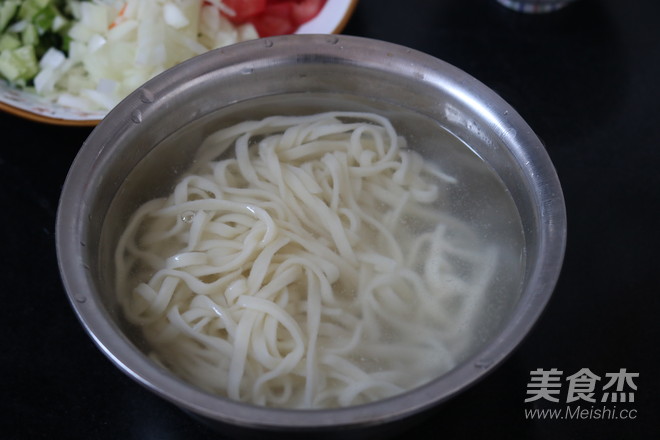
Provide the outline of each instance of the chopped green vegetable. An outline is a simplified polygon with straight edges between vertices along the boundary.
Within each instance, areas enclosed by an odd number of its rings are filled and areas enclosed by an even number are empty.
[[[36,46],[39,44],[39,36],[37,32],[37,28],[32,24],[28,23],[25,28],[21,33],[21,38],[23,45]]]
[[[21,2],[17,0],[8,0],[3,2],[0,6],[0,32],[3,32],[12,19],[16,14]]]
[[[6,33],[0,36],[0,51],[7,49],[15,49],[21,46],[21,42],[20,38],[16,35],[12,33]]]
[[[43,9],[48,6],[51,0],[24,0],[19,11],[19,15],[20,19],[28,21],[32,21],[35,16]]]
[[[30,85],[39,70],[32,68],[51,46],[66,52],[68,44],[68,30],[70,29],[72,17],[69,10],[69,0],[5,0],[0,3],[0,52],[0,79],[4,79],[13,84],[21,86]]]
[[[37,74],[39,69],[37,60],[33,46],[22,46],[15,49],[6,49],[0,52],[0,73],[8,80],[13,83],[22,84],[33,78]]]
[[[33,18],[33,23],[40,34],[43,34],[44,32],[53,30],[53,24],[56,18],[59,14],[58,10],[52,5],[48,5],[37,12]]]

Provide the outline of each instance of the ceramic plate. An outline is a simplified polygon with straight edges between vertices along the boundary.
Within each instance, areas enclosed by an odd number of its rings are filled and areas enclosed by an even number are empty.
[[[0,79],[0,109],[19,116],[41,122],[62,125],[75,125],[92,126],[97,124],[105,115],[107,111],[85,111],[64,107],[47,101],[32,93],[20,90],[10,86],[4,81]],[[342,31],[356,6],[358,0],[327,0],[326,4],[323,9],[315,18],[301,26],[296,33],[301,34],[327,34],[338,33]]]

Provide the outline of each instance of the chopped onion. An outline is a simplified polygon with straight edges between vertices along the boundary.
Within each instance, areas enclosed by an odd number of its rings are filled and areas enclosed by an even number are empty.
[[[106,44],[106,38],[98,34],[94,34],[96,35],[92,35],[88,42],[87,46],[90,53],[94,53],[104,45]]]
[[[169,2],[164,5],[163,10],[163,15],[165,23],[174,28],[177,29],[183,28],[189,24],[189,21],[181,10],[177,6],[170,2]]]
[[[66,55],[58,49],[51,47],[46,52],[42,57],[39,63],[41,69],[54,69],[62,65],[66,59]]]
[[[236,27],[219,12],[232,13],[220,0],[207,1],[195,0],[105,0],[96,2],[71,1],[75,21],[69,32],[70,41],[68,56],[47,53],[41,61],[41,71],[35,79],[35,90],[54,102],[83,110],[109,110],[127,95],[152,77],[185,60],[210,50],[241,41],[259,37],[251,23]]]

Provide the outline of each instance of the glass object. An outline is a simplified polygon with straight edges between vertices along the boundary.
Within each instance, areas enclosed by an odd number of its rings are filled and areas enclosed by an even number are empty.
[[[575,0],[496,0],[501,4],[515,11],[527,13],[542,13],[554,11],[562,8]]]

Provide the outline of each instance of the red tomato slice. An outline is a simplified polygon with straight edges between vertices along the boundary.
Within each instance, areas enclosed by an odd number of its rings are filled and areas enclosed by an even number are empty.
[[[296,27],[296,28],[302,24],[307,22],[314,18],[320,12],[324,5],[326,0],[292,0],[293,5],[292,20]]]
[[[272,0],[267,2],[267,4],[262,14],[266,16],[273,16],[290,19],[292,15],[294,7],[294,3],[290,1],[286,1],[272,2]]]
[[[291,2],[280,1],[275,3],[268,3],[264,11],[260,14],[250,19],[260,37],[264,37],[294,33],[297,27],[292,21],[293,5]]]
[[[267,4],[267,0],[223,0],[224,4],[235,12],[235,16],[225,15],[233,24],[242,24],[254,17],[262,13],[265,9]]]
[[[253,24],[260,37],[264,37],[294,33],[300,25],[314,18],[320,11],[325,4],[326,0],[224,0],[224,4],[236,12],[235,16],[226,16],[233,24],[242,24],[246,22]]]
[[[296,27],[290,19],[282,17],[265,15],[260,15],[251,21],[260,37],[267,37],[271,36],[291,34],[295,32]]]

